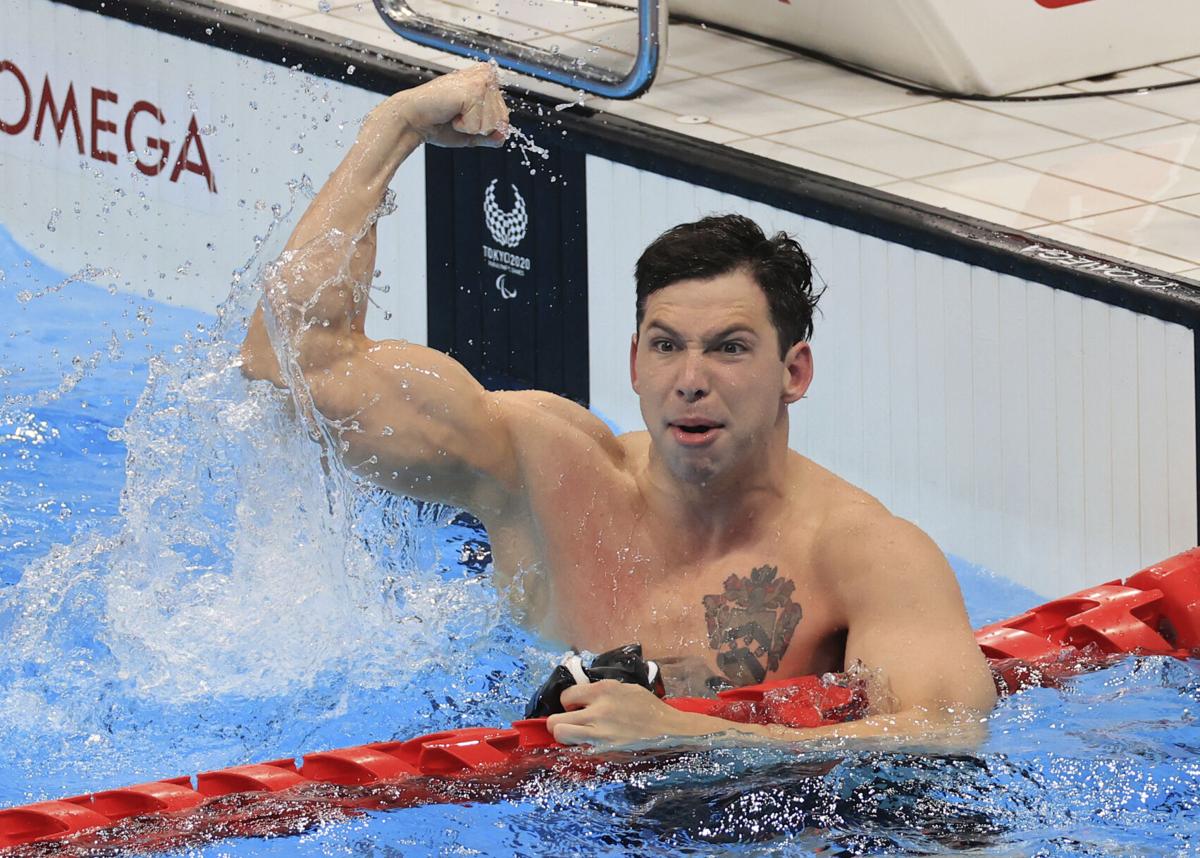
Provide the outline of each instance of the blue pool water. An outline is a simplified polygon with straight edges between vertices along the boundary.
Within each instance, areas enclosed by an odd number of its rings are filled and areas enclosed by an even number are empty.
[[[42,265],[0,228],[0,781],[0,807],[309,751],[514,719],[554,655],[508,620],[488,582],[483,534],[453,511],[386,497],[325,473],[279,393],[243,382],[232,360],[244,294],[221,320],[116,293]],[[411,808],[316,824],[290,837],[216,842],[186,849],[188,855],[584,855],[773,854],[1180,855],[1200,849],[1200,671],[1195,663],[1141,658],[1071,681],[1065,688],[1031,690],[1002,702],[991,721],[991,737],[973,754],[852,747],[839,750],[701,748],[623,767],[581,784],[542,778],[499,801]],[[1040,601],[1032,594],[956,559],[973,624],[995,621]]]

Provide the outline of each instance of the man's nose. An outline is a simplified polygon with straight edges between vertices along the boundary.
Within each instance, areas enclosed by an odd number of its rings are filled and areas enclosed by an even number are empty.
[[[689,351],[684,359],[679,378],[677,380],[677,395],[687,402],[695,402],[707,395],[708,389],[708,383],[704,374],[703,359],[701,355]]]

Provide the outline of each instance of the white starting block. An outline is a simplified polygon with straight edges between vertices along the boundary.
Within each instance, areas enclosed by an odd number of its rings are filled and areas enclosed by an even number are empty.
[[[961,94],[997,95],[1200,55],[1200,0],[670,0],[671,11],[819,52],[904,79]]]

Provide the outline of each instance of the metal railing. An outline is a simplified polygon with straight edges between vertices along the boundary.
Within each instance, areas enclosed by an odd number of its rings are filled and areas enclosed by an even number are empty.
[[[623,73],[580,58],[422,15],[413,10],[407,0],[373,0],[385,23],[397,34],[418,44],[457,55],[483,60],[495,60],[501,67],[605,98],[632,99],[642,94],[650,87],[666,54],[667,22],[667,0],[637,0],[638,46],[630,71]]]

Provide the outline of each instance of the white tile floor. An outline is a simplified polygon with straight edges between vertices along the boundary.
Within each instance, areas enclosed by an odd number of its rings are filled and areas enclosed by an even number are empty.
[[[1151,93],[1046,102],[1005,102],[938,99],[852,73],[755,41],[690,24],[671,25],[667,65],[650,91],[636,102],[589,101],[590,105],[636,120],[774,159],[1179,275],[1200,279],[1200,84]],[[584,13],[569,0],[409,0],[415,9],[432,15],[602,60],[632,52],[636,30],[628,10],[588,8]],[[464,61],[403,41],[384,26],[370,0],[228,0],[230,5],[333,34],[420,61],[458,67]],[[1200,78],[1199,57],[1126,72],[1104,81],[1081,81],[1036,91],[1040,93],[1092,92]],[[534,88],[564,96],[565,90],[534,84]]]

